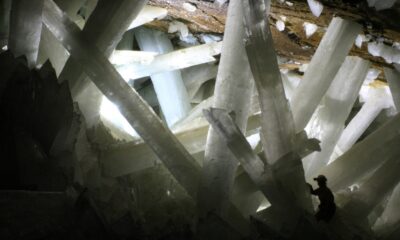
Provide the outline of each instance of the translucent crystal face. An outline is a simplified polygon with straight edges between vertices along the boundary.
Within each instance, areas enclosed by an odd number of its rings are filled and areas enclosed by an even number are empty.
[[[112,123],[116,127],[122,131],[128,133],[129,135],[137,137],[138,135],[136,132],[121,113],[117,106],[116,106],[110,101],[105,97],[103,95],[103,97],[100,109],[100,113],[102,117]]]

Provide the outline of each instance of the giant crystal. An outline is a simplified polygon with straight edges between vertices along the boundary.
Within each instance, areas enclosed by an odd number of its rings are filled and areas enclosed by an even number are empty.
[[[307,124],[311,117],[331,83],[349,51],[357,35],[361,31],[362,25],[336,17],[333,18],[312,59],[302,80],[290,101],[297,132],[301,131]]]
[[[258,92],[262,115],[261,128],[262,126],[262,133],[261,137],[267,161],[273,167],[276,180],[281,182],[286,189],[294,196],[295,202],[299,207],[312,211],[311,204],[311,200],[305,182],[303,169],[300,157],[292,153],[295,148],[294,142],[295,132],[293,119],[288,102],[285,96],[283,85],[271,34],[269,28],[268,17],[264,10],[270,6],[265,6],[263,1],[254,0],[244,4],[246,29],[247,36],[246,43],[246,49],[251,68]]]
[[[221,56],[215,88],[213,107],[226,109],[235,113],[235,120],[241,130],[246,128],[248,114],[253,87],[249,66],[243,43],[244,31],[242,20],[242,1],[238,0],[232,0],[229,5]],[[210,129],[208,133],[207,141],[198,197],[198,204],[200,217],[205,217],[208,213],[213,211],[222,213],[226,211],[227,203],[231,194],[234,180],[234,176],[237,166],[237,162],[229,151],[225,151],[225,144],[214,130]]]
[[[362,84],[367,74],[369,66],[369,62],[357,57],[347,57],[335,77],[332,83],[311,120],[308,125],[308,133],[309,137],[313,137],[319,139],[321,142],[321,152],[316,152],[303,159],[305,166],[305,170],[308,177],[315,175],[321,167],[325,166],[329,162],[330,156],[344,128],[344,125],[347,118],[357,97]]]
[[[190,109],[190,101],[179,70],[165,72],[152,74],[151,79],[164,116],[168,125],[171,126],[186,116]],[[171,42],[165,34],[156,30],[142,28],[135,30],[135,36],[142,51],[156,52],[160,54],[167,53],[173,51],[173,47]]]

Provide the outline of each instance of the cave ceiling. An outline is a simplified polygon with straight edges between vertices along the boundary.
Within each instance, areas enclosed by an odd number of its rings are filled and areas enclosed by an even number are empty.
[[[355,21],[359,23],[364,27],[363,34],[368,37],[370,41],[374,41],[378,40],[389,46],[400,41],[400,4],[398,3],[390,9],[377,11],[373,8],[369,7],[367,1],[361,0],[327,0],[321,1],[324,6],[322,13],[319,17],[314,16],[310,10],[306,0],[302,0],[285,1],[279,0],[272,0],[271,4],[270,23],[276,50],[279,56],[291,60],[281,65],[282,67],[294,70],[298,69],[301,64],[309,62],[315,51],[332,18],[336,16]],[[188,27],[191,33],[195,35],[204,33],[217,34],[223,34],[226,17],[228,2],[221,5],[209,0],[150,0],[148,4],[164,8],[168,10],[168,16],[163,19],[151,22],[146,26],[164,31],[168,31],[169,22],[178,21],[185,23]],[[380,69],[383,67],[394,67],[382,58],[374,56],[369,53],[367,44],[362,44],[361,48],[353,46],[349,54],[353,56],[357,56],[371,61],[374,67]],[[317,30],[312,36],[307,37],[305,33],[304,26],[305,22],[311,23],[318,26]],[[277,21],[284,19],[285,27],[284,31],[279,31],[276,26]],[[189,4],[195,7],[195,10],[188,10],[185,4]],[[384,76],[382,75],[377,79],[384,80]]]

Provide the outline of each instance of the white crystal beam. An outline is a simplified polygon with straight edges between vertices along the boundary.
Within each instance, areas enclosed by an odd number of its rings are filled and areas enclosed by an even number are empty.
[[[400,72],[394,69],[384,68],[384,71],[386,79],[389,85],[390,90],[392,94],[394,104],[398,112],[400,112]]]
[[[33,68],[36,64],[39,48],[40,38],[42,26],[42,14],[43,0],[12,0],[12,7],[10,17],[10,25],[8,47],[14,54],[16,56],[25,55],[27,59],[29,67]]]
[[[398,114],[363,140],[355,145],[340,157],[330,164],[321,169],[319,173],[325,175],[329,182],[331,189],[335,191],[349,186],[357,182],[364,175],[373,170],[383,162],[399,154],[400,150],[398,146],[398,142],[393,140],[398,138],[400,130],[400,114]]]
[[[362,84],[367,74],[369,67],[369,62],[357,57],[347,57],[335,77],[327,92],[323,98],[313,117],[310,121],[308,126],[309,126],[308,136],[319,139],[321,142],[321,151],[313,153],[304,159],[303,159],[305,166],[306,176],[311,177],[315,175],[321,167],[327,165],[334,148],[344,128],[345,122],[358,96]]]
[[[293,113],[294,120],[297,132],[301,131],[307,124],[311,117],[331,83],[354,42],[356,37],[362,29],[362,26],[354,22],[335,17],[333,18],[314,55],[308,67],[302,80],[296,90],[290,101],[291,106]]]
[[[213,107],[226,109],[233,112],[236,116],[235,120],[241,130],[246,130],[247,121],[253,88],[253,83],[248,62],[243,43],[244,29],[242,21],[243,14],[241,0],[232,0],[229,5],[221,56],[215,87]],[[208,213],[213,211],[222,213],[226,210],[226,206],[232,193],[235,172],[237,167],[237,162],[232,154],[225,149],[225,144],[215,131],[211,128],[208,133],[205,155],[201,177],[197,202],[200,217],[206,217]]]
[[[155,73],[150,75],[162,112],[168,125],[171,126],[186,116],[191,109],[190,102],[187,91],[183,83],[181,72],[177,70]],[[160,54],[166,54],[173,51],[173,46],[170,40],[165,33],[155,30],[143,28],[135,29],[135,36],[140,48],[144,51],[156,52]],[[159,69],[166,65],[167,61],[178,62],[178,59],[166,59],[169,57],[161,56],[161,61],[156,61],[154,69],[158,68]],[[145,69],[141,69],[143,74],[151,71],[152,67]],[[183,61],[177,64],[181,64],[185,61]],[[121,73],[124,77],[125,73]]]
[[[268,163],[274,168],[274,173],[278,179],[294,198],[293,203],[304,209],[312,211],[310,194],[305,183],[304,172],[300,158],[294,154],[290,154],[295,150],[294,142],[295,132],[293,119],[288,102],[286,98],[271,34],[268,21],[268,16],[265,10],[269,6],[264,6],[264,0],[253,0],[244,2],[246,34],[246,49],[250,65],[256,85],[258,93],[262,116],[261,127],[261,138]],[[283,156],[290,156],[294,158],[287,157]],[[286,169],[290,166],[290,170]]]
[[[269,28],[268,22],[264,17],[261,11],[251,12],[262,6],[256,5],[264,1],[250,1],[248,4],[244,4],[247,35],[246,42],[246,50],[253,75],[255,81],[262,112],[262,131],[267,139],[263,142],[267,158],[270,164],[274,164],[279,158],[293,150],[294,132],[294,127],[292,115],[285,95],[280,71],[278,66],[276,53],[274,47],[271,34]]]
[[[136,79],[160,73],[187,68],[193,66],[216,61],[215,56],[221,53],[222,42],[213,42],[215,43],[204,44],[174,51],[168,53],[156,55],[153,59],[143,63],[137,62],[137,52],[124,50],[122,51],[115,51],[112,56],[111,62],[116,65],[117,70],[122,74],[125,79]],[[112,61],[117,58],[118,62]],[[121,61],[122,57],[125,61]]]

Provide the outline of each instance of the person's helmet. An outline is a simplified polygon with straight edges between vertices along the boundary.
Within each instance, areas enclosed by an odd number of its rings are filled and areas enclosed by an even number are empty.
[[[314,179],[315,181],[320,182],[325,182],[326,184],[327,180],[327,179],[324,175],[320,175],[315,178]]]

